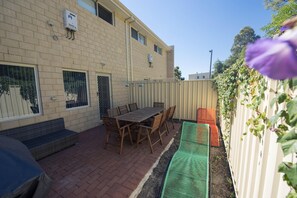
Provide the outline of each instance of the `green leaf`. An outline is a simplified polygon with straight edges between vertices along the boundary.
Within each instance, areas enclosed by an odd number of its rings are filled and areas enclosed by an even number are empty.
[[[289,81],[289,85],[290,89],[295,90],[293,89],[297,88],[297,78],[293,78],[295,79],[290,79]]]
[[[278,169],[278,171],[284,173],[285,175],[284,174],[284,179],[286,180],[290,187],[291,185],[296,191],[297,187],[297,168],[296,164],[282,162],[279,166]]]
[[[294,190],[292,191],[288,194],[286,198],[297,198],[297,194]]]
[[[281,137],[278,138],[277,142],[281,143],[281,145],[283,152],[285,156],[291,153],[296,153],[297,151],[297,134],[294,129],[287,133]]]
[[[295,130],[293,128],[291,131],[285,134],[281,137],[278,138],[277,142],[279,143],[283,143],[289,140],[297,139],[297,134]]]
[[[270,108],[272,108],[275,104],[278,99],[279,98],[275,97],[271,100],[270,104]]]
[[[278,103],[280,104],[284,102],[288,97],[286,93],[281,93],[278,97]]]
[[[279,119],[281,114],[283,110],[277,113],[277,114],[273,116],[269,119],[271,123],[271,125],[272,125],[276,124]]]
[[[295,127],[293,126],[297,126],[297,98],[294,98],[294,99],[290,101],[287,103],[287,107],[289,118],[289,122],[290,126]]]

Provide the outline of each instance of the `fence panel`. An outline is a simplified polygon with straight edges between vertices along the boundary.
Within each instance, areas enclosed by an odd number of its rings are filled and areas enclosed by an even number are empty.
[[[254,136],[248,131],[248,127],[246,124],[247,120],[252,116],[252,111],[240,104],[244,96],[239,96],[237,103],[237,107],[236,112],[233,118],[230,131],[227,129],[223,120],[221,122],[222,133],[226,136],[224,140],[226,147],[229,163],[232,173],[237,194],[239,198],[262,197],[285,197],[290,190],[286,183],[282,179],[282,174],[278,173],[278,166],[283,160],[283,154],[281,148],[276,142],[277,138],[276,134],[268,130],[264,132],[264,136],[260,139]],[[277,81],[268,81],[268,88],[265,95],[265,99],[259,108],[264,112],[264,110],[269,118],[274,114],[275,109],[270,108],[270,100],[274,97],[273,93],[269,92],[270,89],[277,90]]]
[[[192,120],[196,120],[196,114],[197,108],[212,108],[216,109],[217,103],[217,92],[213,89],[212,84],[212,80],[204,80],[182,81],[143,81],[133,82],[129,83],[129,102],[137,102],[138,106],[141,107],[152,106],[154,101],[157,102],[164,102],[166,108],[171,106],[176,105],[176,111],[174,117],[175,119]]]

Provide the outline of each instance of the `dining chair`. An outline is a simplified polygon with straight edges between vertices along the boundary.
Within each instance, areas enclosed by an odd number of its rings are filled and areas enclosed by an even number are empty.
[[[118,108],[114,107],[116,108],[112,108],[107,110],[108,116],[109,117],[115,117],[119,115],[119,111]]]
[[[164,103],[162,102],[154,102],[153,105],[153,107],[163,107],[164,109]]]
[[[118,106],[118,108],[120,115],[121,115],[125,114],[129,112],[127,105],[121,105],[123,106]]]
[[[169,131],[168,126],[166,122],[168,118],[168,116],[170,112],[171,109],[169,108],[163,112],[163,116],[162,116],[159,129],[160,131],[161,136],[165,135],[164,134],[168,135],[169,133]]]
[[[168,116],[167,122],[171,122],[173,129],[175,128],[174,125],[173,117],[175,112],[176,106],[176,105],[172,106],[171,105],[170,110]]]
[[[130,103],[132,104],[128,104],[130,111],[130,112],[134,111],[138,109],[137,103]]]
[[[129,136],[130,142],[133,146],[133,143],[132,138],[130,130],[129,125],[120,126],[119,122],[118,122],[117,118],[109,117],[103,117],[102,119],[106,130],[105,139],[105,143],[104,148],[107,149],[107,144],[113,144],[109,142],[110,137],[113,133],[116,137],[116,139],[120,138],[120,152],[119,152],[121,155],[123,148],[123,143],[124,137]]]
[[[159,128],[160,126],[162,115],[163,114],[159,114],[155,116],[154,116],[153,120],[149,126],[145,125],[139,125],[139,130],[137,138],[137,145],[141,142],[146,139],[148,139],[148,141],[150,148],[152,154],[153,152],[153,146],[159,142],[160,142],[161,146],[163,143]],[[156,133],[158,133],[158,139],[156,140],[152,143],[152,136]]]

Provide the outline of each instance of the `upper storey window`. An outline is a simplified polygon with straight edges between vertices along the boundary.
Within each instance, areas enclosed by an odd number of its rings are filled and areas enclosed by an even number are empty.
[[[160,46],[154,45],[154,51],[160,54],[161,56],[162,54],[162,48],[158,47]]]
[[[103,6],[97,3],[96,3],[92,0],[77,0],[77,1],[79,5],[98,17],[111,24],[112,25],[114,24],[113,15],[113,13]]]
[[[131,34],[132,38],[136,39],[138,41],[144,45],[146,45],[146,37],[133,28],[131,26]]]

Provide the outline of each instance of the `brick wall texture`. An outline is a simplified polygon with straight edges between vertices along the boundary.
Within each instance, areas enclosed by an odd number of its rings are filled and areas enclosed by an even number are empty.
[[[129,99],[126,85],[127,81],[148,79],[164,79],[173,76],[173,53],[169,52],[171,57],[168,61],[167,52],[171,47],[159,45],[162,41],[157,43],[163,50],[162,56],[153,50],[157,40],[144,31],[140,32],[147,37],[147,44],[144,45],[132,38],[130,34],[126,37],[127,32],[135,22],[125,23],[125,17],[114,8],[106,7],[114,13],[114,25],[110,24],[79,6],[76,0],[0,0],[0,63],[7,63],[31,65],[36,66],[38,73],[38,80],[41,99],[42,111],[41,115],[15,120],[0,122],[0,130],[30,124],[64,116],[66,128],[79,132],[96,126],[100,124],[97,77],[99,75],[109,75],[111,82],[111,90],[112,106],[127,104]],[[89,107],[66,109],[65,102],[63,79],[63,69],[87,72],[88,79]],[[63,12],[66,8],[78,15],[78,29],[73,40],[66,38],[66,31],[63,24]],[[150,68],[147,57],[150,53],[153,57],[153,63]],[[54,96],[57,100],[50,100]]]

